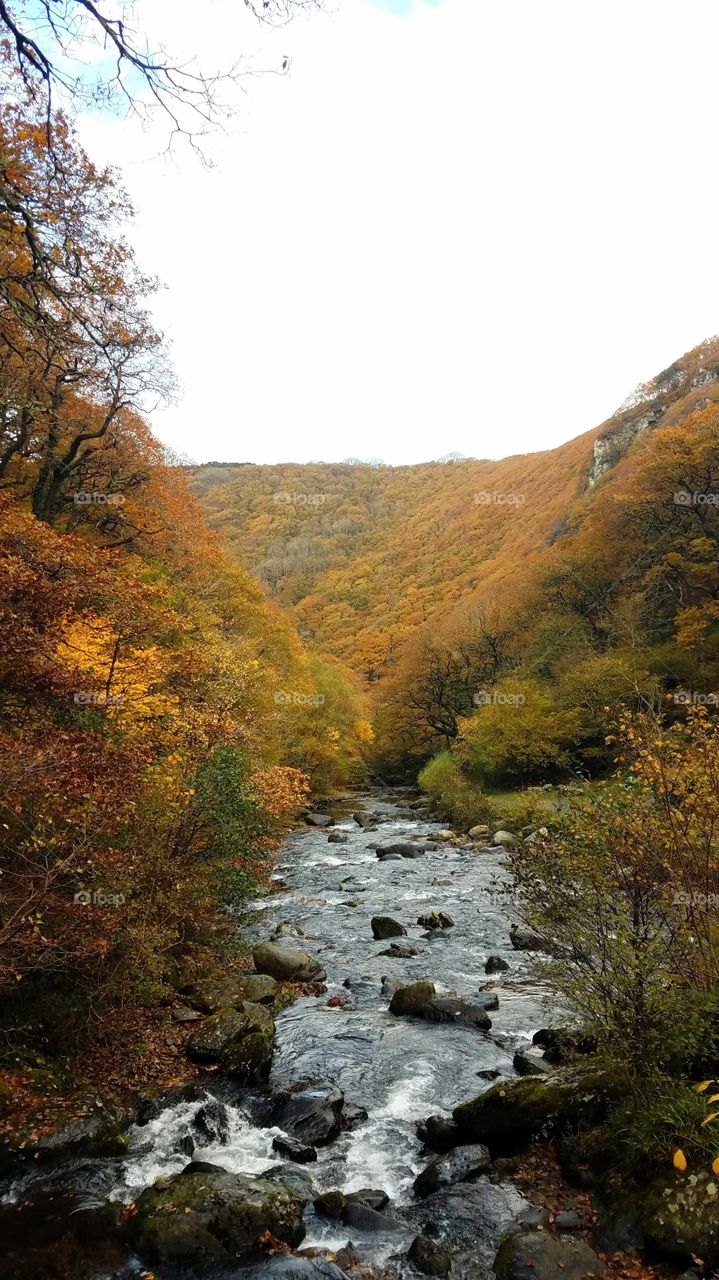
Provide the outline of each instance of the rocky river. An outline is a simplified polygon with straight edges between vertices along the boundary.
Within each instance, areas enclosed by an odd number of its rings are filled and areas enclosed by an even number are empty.
[[[309,951],[326,971],[326,992],[300,998],[278,1015],[272,1073],[267,1088],[247,1089],[215,1076],[161,1104],[150,1107],[128,1131],[125,1148],[113,1155],[79,1155],[16,1171],[3,1183],[3,1233],[12,1232],[12,1206],[36,1204],[43,1225],[54,1210],[85,1214],[92,1225],[85,1250],[91,1261],[83,1276],[122,1278],[146,1274],[147,1259],[120,1241],[123,1206],[134,1203],[146,1187],[201,1161],[238,1175],[265,1175],[304,1198],[302,1257],[279,1254],[266,1263],[240,1268],[217,1263],[208,1273],[165,1262],[152,1270],[164,1280],[210,1273],[214,1278],[276,1272],[287,1278],[338,1274],[314,1249],[347,1256],[368,1275],[418,1276],[406,1254],[418,1233],[451,1251],[453,1276],[475,1280],[490,1277],[498,1242],[507,1225],[528,1209],[514,1185],[482,1162],[444,1177],[430,1195],[418,1196],[413,1183],[433,1157],[417,1135],[417,1124],[489,1088],[492,1080],[515,1077],[515,1053],[530,1050],[534,1033],[550,1019],[543,991],[531,974],[531,953],[514,948],[510,939],[513,909],[504,849],[460,846],[401,795],[376,793],[337,805],[332,828],[304,826],[287,840],[273,874],[278,891],[252,903],[237,924],[254,943],[272,939]],[[285,1159],[281,1145],[293,1127],[283,1123],[276,1099],[297,1097],[298,1092],[328,1126],[308,1164]],[[394,1015],[389,1006],[394,989],[421,981],[435,984],[438,1020]],[[376,940],[371,920],[388,917],[407,932]],[[376,848],[408,843],[415,856],[379,856]],[[454,922],[446,927],[426,927],[417,921],[437,911]],[[343,1192],[320,1203],[324,1213],[312,1206],[323,1193]],[[496,972],[485,971],[491,955]]]

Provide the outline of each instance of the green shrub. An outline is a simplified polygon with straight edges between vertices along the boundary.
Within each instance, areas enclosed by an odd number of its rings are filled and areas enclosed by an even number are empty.
[[[488,798],[477,785],[470,782],[463,774],[457,762],[450,752],[443,752],[428,763],[419,775],[419,785],[430,797],[434,810],[441,819],[449,821],[466,830],[477,824],[494,822],[496,818],[494,807]]]

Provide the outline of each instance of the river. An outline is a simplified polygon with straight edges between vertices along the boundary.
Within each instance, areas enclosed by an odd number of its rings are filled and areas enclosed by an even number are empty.
[[[408,1263],[398,1261],[420,1228],[454,1240],[461,1253],[452,1275],[488,1276],[500,1230],[525,1204],[513,1185],[485,1177],[433,1197],[431,1204],[416,1201],[411,1183],[429,1159],[415,1133],[416,1123],[488,1088],[487,1072],[514,1077],[513,1056],[548,1019],[544,993],[530,973],[530,955],[513,949],[508,933],[513,916],[505,852],[468,850],[444,841],[418,858],[379,862],[373,844],[437,835],[440,825],[406,809],[406,796],[370,793],[336,809],[334,831],[346,835],[347,843],[329,843],[327,829],[304,827],[288,837],[273,874],[278,890],[251,904],[237,924],[252,941],[269,939],[282,924],[291,936],[282,939],[317,955],[328,975],[325,995],[301,998],[277,1016],[277,1044],[269,1090],[277,1092],[303,1081],[334,1082],[349,1102],[365,1109],[368,1117],[318,1152],[318,1162],[307,1167],[316,1190],[378,1188],[389,1196],[388,1212],[403,1225],[394,1235],[350,1229],[308,1208],[303,1249],[318,1246],[335,1251],[350,1242],[371,1269],[411,1273]],[[7,1204],[53,1186],[88,1197],[88,1201],[130,1201],[158,1177],[178,1173],[192,1158],[214,1162],[233,1172],[258,1173],[282,1164],[271,1143],[280,1130],[268,1122],[265,1098],[218,1083],[209,1087],[210,1097],[176,1102],[145,1124],[132,1127],[127,1155],[110,1159],[68,1161],[54,1168],[43,1167],[3,1188]],[[433,981],[439,993],[452,992],[470,998],[491,984],[500,1001],[488,1033],[457,1024],[435,1024],[390,1014],[388,984],[401,985],[422,979]],[[376,915],[389,915],[404,925],[418,955],[403,959],[382,955],[391,943],[374,941],[369,920]],[[435,907],[449,913],[455,926],[428,935],[417,918]],[[139,1261],[125,1256],[121,1268],[94,1270],[94,1277],[137,1275]],[[509,969],[488,980],[484,964],[491,953],[505,958]],[[349,809],[373,815],[379,824],[374,832],[361,829]]]

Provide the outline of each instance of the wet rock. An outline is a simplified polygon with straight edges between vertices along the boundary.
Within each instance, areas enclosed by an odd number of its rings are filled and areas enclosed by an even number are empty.
[[[424,949],[408,942],[401,942],[397,943],[392,943],[389,948],[381,952],[380,955],[401,959],[412,958],[422,954]]]
[[[501,1074],[500,1070],[496,1068],[482,1069],[476,1073],[478,1077],[490,1081],[496,1080]]]
[[[276,928],[272,936],[272,941],[286,937],[292,937],[299,938],[303,937],[302,932],[298,926],[292,922],[281,922]]]
[[[344,1208],[346,1200],[344,1193],[341,1190],[335,1189],[320,1194],[314,1201],[314,1207],[317,1213],[323,1216],[332,1218],[339,1219]]]
[[[386,998],[392,999],[397,989],[396,984],[386,977],[382,977],[381,995]]]
[[[532,1043],[545,1051],[545,1060],[553,1065],[563,1065],[569,1063],[578,1056],[590,1056],[597,1053],[597,1041],[594,1035],[579,1028],[542,1028],[534,1034]]]
[[[273,1140],[272,1149],[285,1158],[299,1164],[306,1164],[317,1161],[317,1150],[312,1146],[304,1144],[296,1139],[286,1136],[276,1136]]]
[[[498,955],[490,955],[485,964],[485,973],[491,974],[508,970],[510,967],[508,962]]]
[[[435,1158],[417,1177],[414,1182],[414,1191],[417,1196],[424,1199],[441,1188],[472,1179],[489,1170],[491,1163],[488,1148],[480,1143],[469,1146],[459,1146],[448,1154]]]
[[[93,1108],[91,1113],[86,1116],[76,1118],[50,1133],[44,1135],[34,1142],[26,1144],[22,1149],[22,1156],[35,1158],[40,1162],[81,1157],[101,1157],[124,1154],[127,1148],[126,1130],[134,1117],[104,1104]]]
[[[273,1167],[262,1174],[263,1180],[279,1185],[290,1192],[293,1196],[308,1202],[312,1200],[315,1194],[315,1188],[311,1176],[306,1167],[293,1163],[289,1163]]]
[[[546,1077],[529,1077],[499,1082],[473,1099],[454,1108],[453,1116],[464,1141],[486,1142],[493,1149],[521,1147],[541,1134],[545,1136],[566,1124],[593,1124],[605,1117],[610,1103],[621,1095],[621,1087],[607,1072],[558,1070]]]
[[[345,1103],[342,1113],[342,1125],[345,1130],[353,1130],[356,1125],[368,1120],[368,1113],[367,1109],[360,1105],[351,1103]]]
[[[411,1245],[407,1256],[418,1270],[427,1275],[439,1277],[446,1277],[449,1273],[451,1266],[452,1258],[450,1253],[427,1236],[421,1235],[415,1238]]]
[[[195,1114],[192,1121],[192,1127],[206,1145],[223,1145],[227,1140],[229,1129],[229,1120],[226,1108],[221,1102],[213,1098],[208,1098],[207,1102],[202,1105]]]
[[[259,944],[253,950],[253,958],[256,970],[261,974],[268,974],[281,981],[314,982],[322,982],[326,977],[326,973],[317,959],[306,951],[269,942]]]
[[[488,1012],[499,1010],[499,998],[496,992],[488,991],[481,991],[472,997],[472,1001]]]
[[[318,1084],[287,1095],[276,1110],[275,1122],[288,1135],[309,1146],[320,1147],[330,1144],[341,1132],[344,1095],[334,1084]]]
[[[542,952],[552,955],[558,953],[558,948],[552,941],[528,926],[513,924],[510,930],[510,941],[515,950]]]
[[[450,1117],[442,1115],[431,1115],[425,1121],[418,1124],[416,1130],[418,1139],[431,1150],[440,1153],[444,1153],[460,1145],[461,1141],[461,1134],[454,1121]]]
[[[347,1202],[357,1202],[365,1205],[379,1212],[383,1211],[389,1204],[389,1197],[386,1192],[380,1189],[366,1188],[361,1189],[347,1194],[345,1198]]]
[[[328,837],[328,843],[333,844],[345,844],[349,843],[349,836],[345,833],[338,831],[332,831]]]
[[[237,1009],[222,1010],[206,1019],[189,1037],[186,1048],[191,1061],[203,1063],[217,1063],[226,1072],[242,1082],[259,1083],[267,1078],[271,1067],[274,1042],[274,1022],[268,1010],[262,1005],[246,1002]]]
[[[198,980],[192,987],[185,988],[184,994],[187,1001],[194,1009],[207,1014],[213,1014],[225,1008],[237,1008],[246,1001],[257,1003],[271,1003],[276,995],[277,987],[276,981],[268,975],[248,973],[234,976],[230,978],[212,977]]]
[[[435,997],[436,991],[433,983],[425,981],[419,981],[404,987],[400,987],[394,994],[390,1004],[390,1012],[396,1016],[422,1016],[421,1011],[427,1003]]]
[[[232,1280],[348,1280],[346,1273],[333,1262],[323,1256],[307,1257],[277,1254],[257,1264],[232,1273]]]
[[[592,1277],[608,1275],[607,1269],[590,1247],[582,1241],[553,1236],[545,1232],[531,1231],[508,1236],[502,1243],[495,1258],[494,1269],[497,1280],[556,1280],[560,1276],[565,1280],[587,1280]]]
[[[376,916],[371,918],[371,928],[375,940],[383,940],[398,936],[406,936],[407,931],[401,924],[390,917],[386,916]]]
[[[379,850],[377,850],[377,857],[381,862],[392,861],[400,862],[403,860],[403,856],[398,853],[390,853]]]
[[[491,1028],[492,1023],[481,1003],[468,1001],[459,997],[447,996],[442,997],[436,996],[426,1001],[419,1015],[426,1020],[442,1023],[456,1023],[484,1031]]]
[[[353,814],[354,821],[364,830],[374,830],[378,824],[378,822],[375,815],[358,812]]]
[[[322,828],[334,825],[334,820],[331,816],[326,814],[313,812],[305,814],[305,823],[310,826]]]
[[[235,1265],[252,1260],[260,1251],[260,1240],[268,1233],[293,1248],[300,1244],[304,1236],[302,1217],[303,1201],[284,1188],[264,1179],[229,1173],[216,1169],[188,1173],[155,1184],[142,1193],[136,1203],[137,1212],[129,1222],[133,1241],[141,1257],[149,1262],[161,1264],[231,1262]]]
[[[523,1051],[519,1051],[514,1054],[513,1063],[514,1068],[520,1076],[542,1076],[552,1074],[555,1068],[541,1056]]]
[[[403,1224],[358,1201],[346,1201],[341,1213],[341,1221],[347,1226],[358,1231],[377,1233],[396,1233],[405,1230]]]
[[[500,847],[508,847],[516,842],[516,837],[511,833],[505,830],[498,830],[492,837],[492,844],[495,848]]]
[[[417,924],[423,927],[431,930],[438,929],[446,929],[454,927],[454,922],[451,916],[446,912],[439,910],[433,910],[432,912],[421,915],[417,920]]]

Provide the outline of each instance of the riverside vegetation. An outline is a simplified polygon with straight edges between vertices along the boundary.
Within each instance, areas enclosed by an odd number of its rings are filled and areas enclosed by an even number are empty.
[[[47,108],[52,67],[16,35],[3,47],[0,116],[0,740],[0,1107],[9,1277],[128,1276],[150,1266],[340,1278],[346,1273],[528,1276],[641,1275],[649,1264],[710,1274],[719,1263],[719,344],[710,339],[638,390],[608,423],[551,452],[489,463],[469,459],[402,469],[369,464],[184,467],[154,440],[143,410],[171,381],[147,305],[153,289],[118,227],[132,213],[116,174],[92,164],[66,115]],[[387,1172],[390,1189],[355,1184],[358,1173]],[[387,800],[381,788],[418,784],[415,799]],[[389,1138],[400,1141],[401,1161],[388,1165]],[[300,1258],[308,1220],[318,1239]],[[531,1211],[510,1179],[542,1205]],[[352,789],[355,818],[337,799]],[[318,1185],[299,1166],[317,1163]]]

